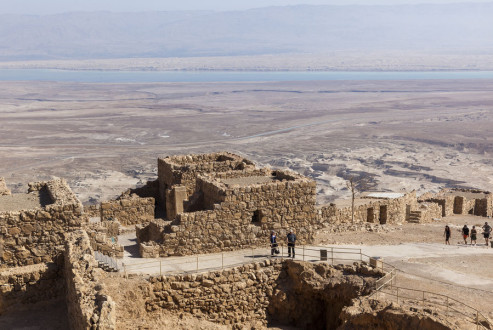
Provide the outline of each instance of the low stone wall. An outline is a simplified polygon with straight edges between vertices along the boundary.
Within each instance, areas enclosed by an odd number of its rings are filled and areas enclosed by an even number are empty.
[[[5,195],[10,195],[11,193],[11,192],[8,188],[6,184],[5,179],[2,177],[0,177],[0,196]]]
[[[105,275],[104,271],[97,267],[99,263],[94,259],[89,238],[85,231],[79,230],[67,234],[66,237],[64,259],[64,275],[66,283],[66,298],[68,310],[68,317],[71,328],[76,330],[95,329],[104,330],[116,328],[116,306],[111,297],[106,294],[104,286],[100,284],[102,279]]]
[[[311,322],[316,322],[315,310],[330,314],[334,310],[341,310],[347,301],[348,305],[354,297],[369,293],[375,280],[383,275],[380,271],[365,265],[331,266],[325,263],[313,264],[288,260],[284,261],[277,259],[242,266],[231,269],[200,274],[172,276],[149,277],[150,287],[146,304],[147,311],[164,310],[189,313],[195,316],[219,323],[232,325],[236,329],[242,329],[242,324],[248,324],[253,328],[263,328],[273,319],[282,324],[296,325],[300,328],[308,329]],[[334,318],[338,318],[339,313],[335,312]]]
[[[364,198],[368,202],[354,207],[354,223],[364,222],[377,223],[402,223],[406,221],[408,216],[407,211],[408,205],[411,210],[417,210],[419,206],[417,200],[415,190],[398,198]],[[318,207],[318,216],[320,225],[330,225],[347,223],[351,223],[352,219],[352,211],[351,206],[343,207],[339,208],[336,204],[331,203],[330,205]],[[386,207],[386,219],[381,221],[380,207]]]
[[[20,266],[53,261],[60,254],[64,243],[62,233],[78,228],[85,224],[87,219],[82,216],[83,206],[70,189],[65,180],[58,179],[53,181],[32,183],[29,184],[29,191],[37,191],[44,189],[50,196],[52,203],[41,209],[26,210],[11,212],[0,212],[0,255],[2,262],[0,267],[11,266]]]
[[[0,314],[11,307],[20,304],[30,304],[57,298],[62,296],[64,292],[64,283],[60,264],[54,263],[43,263],[40,264],[6,269],[0,272]]]
[[[96,251],[98,251],[110,257],[123,258],[124,254],[124,247],[117,244],[117,242],[112,240],[105,232],[100,232],[93,230],[88,229],[86,231],[89,237],[91,244],[91,248]]]
[[[110,219],[118,219],[122,225],[133,225],[151,221],[154,217],[155,209],[155,199],[151,197],[143,198],[137,197],[136,195],[124,196],[120,199],[101,203],[101,222]]]
[[[435,203],[421,202],[423,203],[419,203],[419,207],[418,209],[420,213],[421,211],[420,223],[429,223],[433,222],[434,219],[440,219],[442,216],[442,207],[439,205]]]

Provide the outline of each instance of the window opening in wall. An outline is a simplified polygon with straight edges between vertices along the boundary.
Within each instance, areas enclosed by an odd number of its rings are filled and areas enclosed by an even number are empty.
[[[261,217],[260,212],[261,211],[257,210],[255,211],[254,212],[252,218],[252,224],[260,224],[261,220]]]

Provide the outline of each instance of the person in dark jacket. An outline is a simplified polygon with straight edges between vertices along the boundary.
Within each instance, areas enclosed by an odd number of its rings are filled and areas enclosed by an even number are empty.
[[[451,234],[451,230],[449,226],[447,225],[446,224],[444,234],[446,241],[445,239],[445,244],[450,245],[449,238],[450,240]]]
[[[271,231],[270,239],[271,249],[271,256],[274,256],[276,254],[278,245],[277,242],[277,236],[275,231]]]
[[[465,244],[466,246],[467,244],[467,239],[469,236],[469,227],[468,229],[467,225],[463,225],[465,226],[462,229],[462,233]]]
[[[288,257],[296,258],[295,257],[295,249],[296,235],[292,232],[294,231],[290,230],[287,236],[288,252]]]

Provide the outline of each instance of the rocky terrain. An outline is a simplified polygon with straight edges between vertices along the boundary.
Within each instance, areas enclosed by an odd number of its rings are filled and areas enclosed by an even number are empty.
[[[116,196],[128,187],[141,184],[156,176],[156,157],[165,155],[210,152],[226,150],[241,154],[263,165],[292,169],[317,180],[319,204],[350,196],[345,182],[351,176],[355,177],[358,190],[377,190],[396,191],[417,189],[418,194],[443,187],[460,186],[490,189],[493,178],[492,147],[491,80],[448,80],[404,81],[357,81],[258,83],[187,83],[99,84],[41,82],[1,82],[0,170],[14,192],[25,191],[18,183],[47,179],[52,176],[66,177],[74,191],[85,204]]]

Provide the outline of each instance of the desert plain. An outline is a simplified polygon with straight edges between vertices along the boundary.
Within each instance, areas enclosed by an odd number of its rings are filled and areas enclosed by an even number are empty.
[[[226,150],[243,155],[263,166],[291,169],[317,180],[317,203],[323,204],[351,197],[346,182],[351,176],[357,181],[357,190],[400,191],[417,190],[418,194],[446,187],[470,187],[491,190],[493,183],[493,93],[493,80],[458,80],[272,82],[194,83],[139,83],[117,84],[38,82],[0,82],[0,176],[4,176],[13,192],[25,192],[27,182],[62,176],[85,205],[116,197],[124,190],[155,178],[157,157],[175,154],[203,153]],[[493,284],[491,255],[475,256],[475,251],[486,247],[468,247],[458,244],[458,230],[463,223],[480,225],[485,219],[467,216],[448,219],[426,225],[390,225],[380,233],[360,232],[339,233],[319,232],[317,244],[343,244],[369,247],[388,244],[397,252],[388,258],[409,274],[399,277],[407,286],[439,291],[460,298],[488,314]],[[435,249],[443,242],[442,235],[445,222],[453,224],[455,231],[452,249],[469,249],[466,253],[443,256]],[[408,244],[434,243],[433,253],[405,257]],[[436,269],[449,269],[450,279],[436,273]],[[464,282],[464,276],[485,281],[477,284]],[[169,326],[179,326],[182,321],[176,320]],[[415,271],[421,267],[427,271]]]
[[[349,196],[345,180],[352,175],[358,180],[359,190],[399,191],[416,189],[420,193],[455,186],[489,189],[493,180],[493,129],[492,98],[493,80],[453,80],[279,82],[102,84],[92,83],[30,82],[0,82],[0,171],[15,191],[24,192],[26,182],[45,179],[55,176],[64,177],[84,204],[92,203],[118,195],[122,189],[142,183],[155,176],[157,156],[226,150],[244,155],[262,165],[292,169],[315,179],[318,185],[318,203],[325,203]]]

